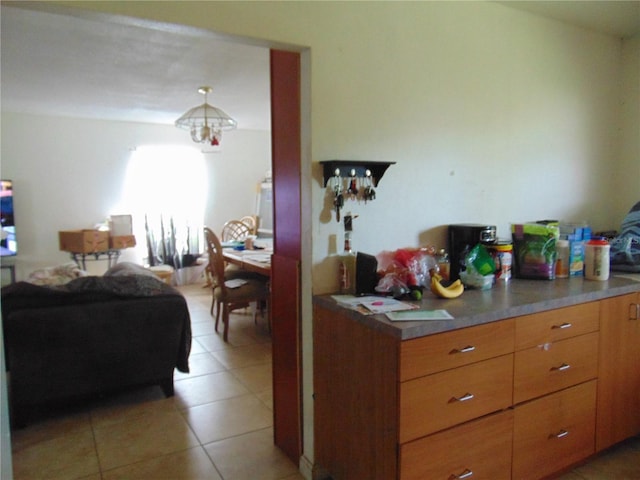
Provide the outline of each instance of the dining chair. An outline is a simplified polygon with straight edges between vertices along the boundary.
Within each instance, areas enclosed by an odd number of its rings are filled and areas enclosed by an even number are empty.
[[[221,241],[224,242],[244,240],[248,237],[246,236],[252,235],[251,231],[251,227],[245,223],[239,220],[228,220],[223,226],[221,233]]]
[[[249,226],[250,230],[250,235],[257,235],[257,226],[258,228],[257,217],[254,215],[248,215],[240,218],[240,221],[244,223]]]
[[[209,267],[212,277],[212,302],[211,311],[213,315],[213,305],[217,305],[215,316],[215,329],[217,333],[221,313],[223,325],[223,341],[228,342],[229,317],[230,312],[239,308],[244,308],[247,304],[255,302],[257,306],[267,302],[269,297],[269,286],[268,279],[250,278],[243,278],[241,285],[230,288],[227,284],[230,279],[225,276],[225,265],[220,241],[211,229],[205,227],[204,230],[209,258]],[[254,322],[258,311],[258,307],[254,311]]]

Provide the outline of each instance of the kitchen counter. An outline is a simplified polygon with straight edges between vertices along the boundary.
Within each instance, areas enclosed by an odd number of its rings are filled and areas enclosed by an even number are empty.
[[[423,301],[411,303],[421,303],[420,308],[424,310],[444,309],[453,316],[454,320],[435,320],[400,322],[391,322],[384,314],[365,315],[341,306],[329,295],[314,296],[313,303],[329,310],[337,311],[368,327],[402,340],[406,340],[433,334],[501,320],[512,317],[530,314],[640,291],[640,276],[613,273],[608,281],[588,281],[580,277],[552,280],[533,280],[513,279],[505,284],[500,283],[489,290],[465,290],[462,296],[455,299],[438,299],[426,289]]]

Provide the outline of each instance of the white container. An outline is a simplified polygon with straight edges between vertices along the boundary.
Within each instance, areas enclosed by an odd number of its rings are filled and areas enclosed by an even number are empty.
[[[587,280],[597,280],[601,281],[608,280],[610,271],[610,246],[607,241],[607,240],[602,237],[594,237],[585,244],[585,266],[584,275]]]

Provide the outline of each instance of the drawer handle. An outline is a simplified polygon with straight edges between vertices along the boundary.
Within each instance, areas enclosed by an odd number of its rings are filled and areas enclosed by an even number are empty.
[[[473,476],[473,472],[469,469],[465,469],[462,473],[458,475],[454,474],[449,477],[449,480],[460,480],[469,478]]]
[[[572,324],[568,322],[565,322],[559,325],[554,325],[553,324],[552,329],[566,329],[572,327]]]
[[[566,430],[562,429],[556,434],[554,434],[550,435],[550,438],[562,438],[568,435],[570,433]]]
[[[451,354],[460,353],[467,353],[471,352],[475,350],[475,346],[473,346],[469,345],[461,349],[454,349],[450,352]]]
[[[569,369],[570,367],[570,365],[565,363],[563,363],[559,366],[557,367],[553,367],[549,370],[554,371],[564,371]]]
[[[632,303],[630,304],[629,315],[629,320],[639,320],[640,318],[640,304],[636,303]]]
[[[453,397],[450,402],[463,402],[468,401],[474,398],[474,395],[470,393],[468,393],[460,397]]]

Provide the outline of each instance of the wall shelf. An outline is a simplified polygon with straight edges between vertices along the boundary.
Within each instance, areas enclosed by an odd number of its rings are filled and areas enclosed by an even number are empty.
[[[351,176],[351,171],[354,170],[357,177],[366,177],[366,170],[370,170],[374,186],[377,186],[380,180],[389,166],[397,162],[356,161],[348,160],[327,160],[318,162],[323,166],[323,174],[324,186],[327,186],[330,179],[334,177],[336,168],[340,170],[340,176],[344,178]]]

